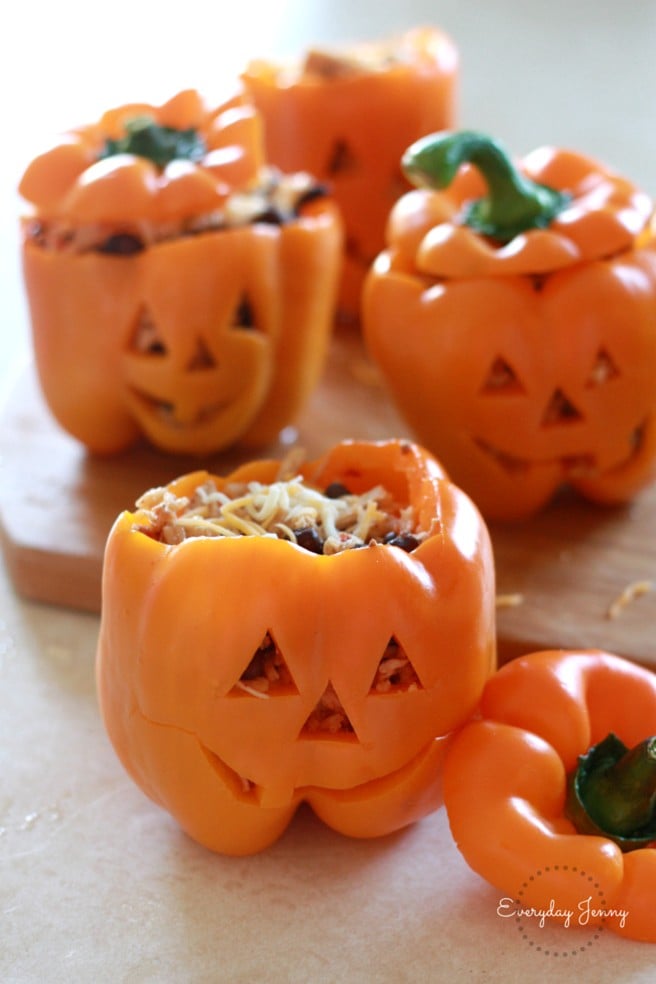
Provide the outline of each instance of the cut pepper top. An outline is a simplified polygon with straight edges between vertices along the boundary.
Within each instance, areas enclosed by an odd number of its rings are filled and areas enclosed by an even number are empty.
[[[181,91],[159,107],[144,103],[123,105],[105,112],[97,122],[66,132],[27,165],[18,189],[23,198],[31,204],[38,216],[51,219],[64,218],[78,224],[142,219],[161,222],[199,215],[218,209],[233,191],[250,189],[257,182],[264,160],[260,117],[239,95],[214,108],[209,108],[195,89]]]
[[[387,234],[392,266],[435,277],[460,278],[513,275],[542,275],[584,262],[601,259],[641,246],[650,238],[654,205],[650,196],[594,160],[572,151],[548,147],[538,148],[514,166],[498,143],[478,133],[444,133],[430,135],[410,146],[403,159],[404,171],[417,187],[399,200],[390,216]],[[496,220],[504,212],[519,220],[513,227],[483,221],[491,216]]]

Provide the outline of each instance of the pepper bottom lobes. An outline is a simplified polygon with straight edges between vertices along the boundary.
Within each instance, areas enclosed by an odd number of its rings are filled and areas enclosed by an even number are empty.
[[[481,702],[481,719],[467,724],[449,745],[444,768],[444,798],[453,837],[469,866],[523,909],[570,911],[572,927],[588,909],[592,914],[587,925],[597,923],[633,940],[656,941],[656,674],[619,657],[598,651],[549,651],[530,654],[505,665],[486,685]],[[603,757],[608,744],[634,750],[619,764]],[[598,772],[588,774],[593,756],[602,764]],[[590,814],[581,824],[581,796]],[[626,837],[632,822],[641,838]]]
[[[474,505],[444,475],[434,458],[414,444],[391,442],[344,442],[299,471],[317,489],[340,483],[358,494],[382,484],[427,535],[412,552],[381,542],[322,556],[275,536],[195,537],[171,546],[143,532],[143,512],[121,514],[108,538],[103,575],[103,606],[97,665],[100,705],[110,738],[127,771],[148,796],[168,810],[191,836],[214,851],[243,855],[261,850],[278,838],[303,800],[333,829],[357,837],[379,836],[413,822],[441,805],[441,768],[446,736],[469,718],[494,667],[494,572],[488,532]],[[293,682],[263,699],[239,683],[264,636],[274,640]],[[415,670],[415,685],[378,693],[371,681],[392,638]],[[303,726],[330,687],[352,726],[348,733],[314,735]],[[233,482],[273,483],[280,463],[260,460],[214,481],[220,490]],[[208,479],[207,473],[192,473],[167,487],[174,496],[185,496]]]

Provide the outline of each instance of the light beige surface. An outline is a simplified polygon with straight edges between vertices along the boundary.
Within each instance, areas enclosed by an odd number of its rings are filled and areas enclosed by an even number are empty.
[[[497,915],[498,895],[469,872],[451,842],[442,812],[405,833],[379,842],[352,842],[333,834],[303,813],[276,847],[260,857],[238,860],[213,857],[193,844],[126,779],[103,734],[95,704],[93,662],[98,619],[19,600],[0,563],[0,980],[5,984],[40,982],[210,982],[271,982],[275,984],[551,981],[635,982],[653,980],[654,948],[580,932],[575,941],[585,947],[574,956],[547,957],[521,937],[511,920]],[[16,253],[14,184],[43,133],[91,118],[108,105],[132,98],[162,99],[182,86],[195,85],[213,95],[252,54],[294,54],[306,43],[372,37],[423,21],[442,24],[458,42],[462,57],[461,123],[494,132],[519,153],[548,142],[573,146],[605,159],[656,195],[656,130],[652,95],[656,45],[656,2],[635,0],[623,5],[607,0],[438,0],[391,5],[369,0],[297,0],[285,3],[160,2],[119,0],[101,7],[64,0],[56,4],[27,0],[0,14],[0,76],[3,135],[0,173],[0,388],[28,343]]]

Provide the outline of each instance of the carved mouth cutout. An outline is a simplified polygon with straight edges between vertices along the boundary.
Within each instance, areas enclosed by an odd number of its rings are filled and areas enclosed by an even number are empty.
[[[255,783],[240,775],[215,753],[198,740],[199,748],[223,784],[230,792],[234,799],[255,806],[264,806],[270,798],[266,787]],[[348,791],[350,796],[356,797],[359,790],[364,793],[369,791],[377,784],[396,785],[401,786],[405,776],[411,775],[432,752],[435,739],[409,761],[395,770],[351,788]],[[335,793],[336,797],[342,795],[343,790],[315,785],[300,786],[289,791],[289,800],[295,800],[299,803],[305,800],[311,801],[313,790],[320,791],[325,794]]]
[[[218,401],[209,405],[200,407],[194,414],[187,414],[179,416],[174,404],[150,395],[131,386],[130,393],[133,398],[140,406],[143,411],[156,415],[169,427],[179,429],[198,427],[216,421],[218,417],[235,402],[231,400]]]
[[[566,479],[586,478],[600,473],[595,454],[585,454],[554,457],[547,459],[524,459],[503,450],[479,438],[473,438],[476,447],[495,462],[501,469],[511,476],[519,476],[528,472],[535,466],[558,465]],[[625,457],[611,467],[614,469],[626,467],[639,455],[644,444],[648,420],[645,420],[633,430],[629,439],[629,451]]]
[[[544,458],[523,458],[478,437],[473,437],[476,447],[508,474],[515,476],[525,474],[534,466],[558,466],[566,479],[584,478],[601,474],[596,455],[592,453],[571,454]],[[480,395],[494,400],[497,396],[518,397],[527,397],[527,390],[519,375],[508,360],[498,354],[491,364],[480,391]],[[544,409],[539,425],[540,429],[551,431],[561,427],[565,428],[585,422],[585,415],[563,388],[555,387]],[[585,389],[597,388],[612,383],[621,377],[617,363],[609,351],[602,347],[597,352],[583,385]],[[647,423],[646,419],[634,428],[628,439],[628,449],[626,457],[612,467],[623,467],[639,454],[644,444]]]

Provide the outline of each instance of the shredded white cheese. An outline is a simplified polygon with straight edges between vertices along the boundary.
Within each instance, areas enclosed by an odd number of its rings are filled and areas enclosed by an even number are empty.
[[[184,236],[242,226],[261,221],[279,224],[290,222],[296,218],[303,203],[313,197],[325,193],[323,188],[308,172],[297,172],[287,175],[272,167],[263,167],[257,186],[231,194],[219,209],[199,215],[168,221],[153,221],[148,219],[75,225],[63,218],[45,220],[39,217],[27,220],[24,224],[24,236],[46,250],[77,253],[95,251],[128,255],[158,243]],[[117,237],[132,241],[130,247],[110,242]]]
[[[650,592],[654,586],[653,582],[648,580],[637,580],[627,585],[615,600],[611,604],[607,610],[606,617],[611,620],[620,616],[629,604],[641,596]]]
[[[247,484],[229,484],[220,490],[213,480],[197,487],[191,497],[177,497],[167,488],[152,489],[137,501],[137,507],[147,513],[147,521],[139,526],[139,530],[172,545],[193,536],[226,537],[255,536],[280,538],[299,544],[314,552],[329,555],[373,542],[392,542],[406,550],[414,549],[426,535],[414,529],[412,508],[398,508],[382,485],[378,485],[363,493],[355,494],[342,487],[328,495],[306,484],[300,476],[264,484],[254,481]]]
[[[496,595],[495,603],[497,608],[507,608],[520,606],[524,601],[524,595],[520,593],[509,593],[505,594]]]

